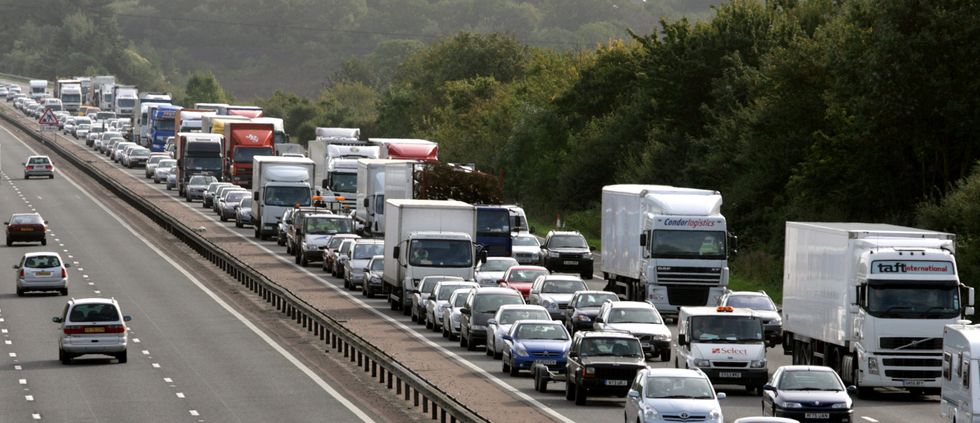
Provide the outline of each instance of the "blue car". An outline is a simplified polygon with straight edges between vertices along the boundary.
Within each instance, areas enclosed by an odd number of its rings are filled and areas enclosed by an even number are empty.
[[[516,377],[522,369],[530,371],[535,364],[545,365],[549,371],[558,372],[565,368],[567,356],[571,343],[571,338],[562,322],[551,320],[522,320],[514,323],[509,333],[503,337],[505,343],[502,349],[502,371]]]

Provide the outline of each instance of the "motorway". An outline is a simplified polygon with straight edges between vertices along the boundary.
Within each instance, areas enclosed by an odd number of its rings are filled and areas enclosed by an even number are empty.
[[[0,322],[13,344],[4,346],[3,369],[11,369],[19,359],[23,375],[0,380],[0,422],[7,416],[23,416],[40,411],[46,419],[79,421],[92,420],[120,421],[133,420],[178,421],[189,419],[192,410],[210,421],[236,420],[264,422],[263,416],[295,415],[287,421],[350,421],[358,418],[248,329],[246,325],[208,296],[180,270],[163,260],[157,252],[71,184],[64,184],[59,175],[55,180],[4,180],[0,190],[0,214],[6,215],[27,206],[21,195],[50,220],[52,232],[61,241],[48,244],[48,249],[62,243],[80,264],[71,270],[73,296],[110,295],[120,299],[125,312],[134,316],[131,326],[140,343],[131,345],[131,362],[121,366],[104,360],[63,368],[57,362],[53,325],[49,320],[63,304],[64,297],[15,298],[11,281],[9,293],[0,294]],[[500,372],[500,363],[479,352],[470,352],[390,310],[383,299],[365,299],[353,293],[361,304],[389,321],[407,336],[422,337],[444,356],[466,362],[473,373],[515,392],[515,398],[547,411],[556,421],[617,421],[622,418],[623,400],[596,398],[583,408],[563,399],[562,385],[554,384],[546,395],[534,391],[530,377],[512,378]],[[855,421],[880,422],[932,421],[938,419],[938,396],[912,396],[901,391],[882,391],[872,400],[856,400]],[[739,387],[719,386],[715,389],[729,395],[721,404],[727,421],[760,413],[760,400]],[[250,228],[236,229],[232,223],[224,223],[228,234],[277,254],[281,262],[291,264],[293,259],[272,241],[255,241]],[[16,169],[27,150],[0,129],[4,170]],[[90,383],[81,377],[93,374],[92,387],[109,381],[106,370],[125,379],[127,390],[85,389]],[[311,266],[307,273],[331,292],[343,292],[342,282]],[[182,203],[175,193],[144,179],[142,169],[126,170],[134,183],[146,184]],[[790,362],[779,346],[768,353],[770,370]],[[44,249],[18,246],[5,249],[0,256],[12,263],[24,252]],[[188,207],[216,222],[216,215],[198,206]],[[52,331],[51,337],[30,337],[41,326]],[[284,392],[278,378],[290,380],[288,395],[275,395]],[[319,413],[315,419],[304,419],[324,410],[340,413],[335,417]],[[111,412],[105,406],[119,404],[114,414],[94,414]],[[597,278],[589,284],[599,289],[604,284]],[[27,378],[25,386],[7,381]],[[194,325],[206,318],[209,325]],[[255,352],[243,357],[244,348]],[[109,160],[93,154],[92,160]],[[655,368],[666,364],[652,361]],[[24,395],[35,395],[31,402]],[[274,398],[274,402],[256,400]]]

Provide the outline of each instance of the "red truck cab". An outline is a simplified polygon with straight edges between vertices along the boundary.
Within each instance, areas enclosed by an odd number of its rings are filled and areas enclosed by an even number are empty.
[[[275,129],[273,124],[242,122],[228,122],[224,128],[224,174],[228,181],[250,189],[252,181],[252,164],[254,156],[270,156],[275,155]]]

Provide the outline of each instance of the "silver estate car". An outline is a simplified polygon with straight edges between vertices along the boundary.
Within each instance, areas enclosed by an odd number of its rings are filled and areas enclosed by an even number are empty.
[[[28,179],[31,177],[46,177],[50,179],[54,177],[54,168],[53,164],[48,156],[29,156],[24,165],[24,179]]]
[[[22,297],[26,292],[37,291],[56,291],[63,295],[68,295],[68,278],[67,269],[71,265],[63,261],[57,252],[31,252],[24,255],[18,264],[14,264],[13,268],[17,274],[16,294]]]
[[[62,330],[59,341],[59,358],[62,364],[70,364],[73,358],[83,355],[92,354],[99,354],[112,356],[122,363],[127,363],[128,329],[126,323],[131,320],[130,316],[122,315],[117,301],[113,298],[87,298],[83,299],[71,299],[64,308],[61,316],[54,317],[51,321],[62,324]]]

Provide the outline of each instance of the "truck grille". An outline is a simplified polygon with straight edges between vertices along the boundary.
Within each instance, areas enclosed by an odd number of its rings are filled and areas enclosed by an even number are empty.
[[[705,306],[707,302],[709,291],[709,287],[705,286],[667,286],[668,303],[672,305],[685,306]]]
[[[722,268],[716,268],[686,267],[668,266],[658,266],[656,271],[657,283],[664,284],[698,285],[711,286],[716,286],[721,282]]]
[[[942,350],[942,338],[908,337],[880,337],[879,342],[880,348],[885,349],[916,350]]]
[[[943,365],[941,359],[931,359],[909,358],[886,358],[882,360],[883,366],[904,367],[932,367],[939,368]]]
[[[887,377],[902,379],[934,379],[939,378],[941,374],[941,370],[895,370],[885,369],[883,374]]]
[[[748,366],[748,362],[742,361],[712,361],[712,367],[717,367],[738,368],[743,368]]]

